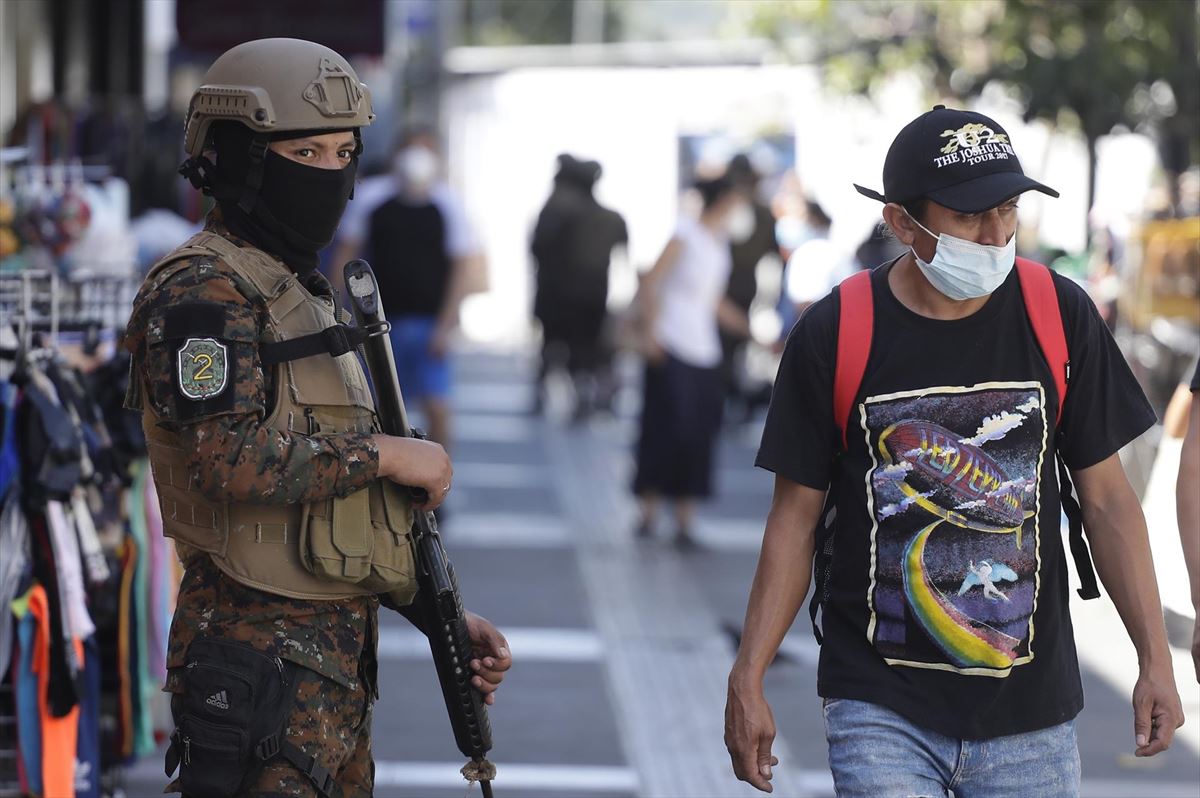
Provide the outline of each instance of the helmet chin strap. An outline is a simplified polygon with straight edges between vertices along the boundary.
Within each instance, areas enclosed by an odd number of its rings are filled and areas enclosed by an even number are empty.
[[[251,140],[249,148],[250,165],[238,201],[238,206],[243,212],[250,214],[257,203],[263,180],[265,156],[269,145],[269,138],[262,134],[255,134]]]

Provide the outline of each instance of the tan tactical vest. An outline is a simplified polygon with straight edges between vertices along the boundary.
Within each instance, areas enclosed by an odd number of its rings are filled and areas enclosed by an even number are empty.
[[[410,504],[400,488],[383,478],[343,499],[335,498],[299,505],[212,502],[195,488],[187,467],[187,454],[176,435],[160,425],[151,403],[144,404],[143,419],[154,483],[162,509],[164,535],[175,539],[185,561],[194,551],[206,552],[224,573],[244,585],[285,596],[303,599],[330,599],[390,591],[401,603],[415,593],[416,584],[410,532],[412,519]],[[368,382],[353,352],[336,357],[324,353],[275,365],[275,407],[263,424],[282,433],[316,436],[378,430]],[[186,259],[202,255],[219,258],[242,278],[243,287],[258,295],[247,297],[265,306],[268,319],[262,342],[290,340],[322,330],[336,324],[333,299],[313,296],[286,266],[254,248],[241,248],[207,230],[197,235],[152,267],[145,281],[161,284],[186,266]]]

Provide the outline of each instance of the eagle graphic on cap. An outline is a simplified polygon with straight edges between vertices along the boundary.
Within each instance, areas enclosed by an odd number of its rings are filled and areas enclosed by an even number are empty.
[[[946,155],[957,151],[960,147],[972,149],[984,142],[984,134],[988,143],[1008,143],[1008,137],[1004,134],[998,134],[991,128],[981,123],[969,123],[956,130],[946,130],[941,134],[941,138],[954,137],[939,151]]]

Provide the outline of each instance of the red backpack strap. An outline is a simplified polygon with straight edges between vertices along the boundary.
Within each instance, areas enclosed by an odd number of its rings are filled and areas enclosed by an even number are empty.
[[[855,273],[841,282],[839,288],[839,320],[833,398],[834,420],[841,432],[843,450],[847,447],[848,436],[847,427],[854,400],[861,386],[871,346],[873,331],[873,301],[871,279],[871,272],[863,270]]]
[[[1070,363],[1062,316],[1051,271],[1045,266],[1027,259],[1018,257],[1015,262],[1027,314],[1039,345],[1052,373],[1058,398],[1056,426],[1060,424],[1068,386]]]

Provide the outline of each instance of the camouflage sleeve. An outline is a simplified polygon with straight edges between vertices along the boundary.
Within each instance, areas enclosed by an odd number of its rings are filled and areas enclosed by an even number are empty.
[[[378,476],[378,450],[371,435],[363,433],[312,435],[274,429],[264,423],[271,407],[270,393],[259,356],[257,344],[263,323],[255,306],[239,291],[232,275],[211,259],[197,259],[137,302],[130,326],[135,372],[140,371],[145,390],[142,402],[150,401],[162,424],[173,430],[189,453],[189,469],[196,487],[212,500],[223,501],[289,504],[347,495],[367,485]]]

